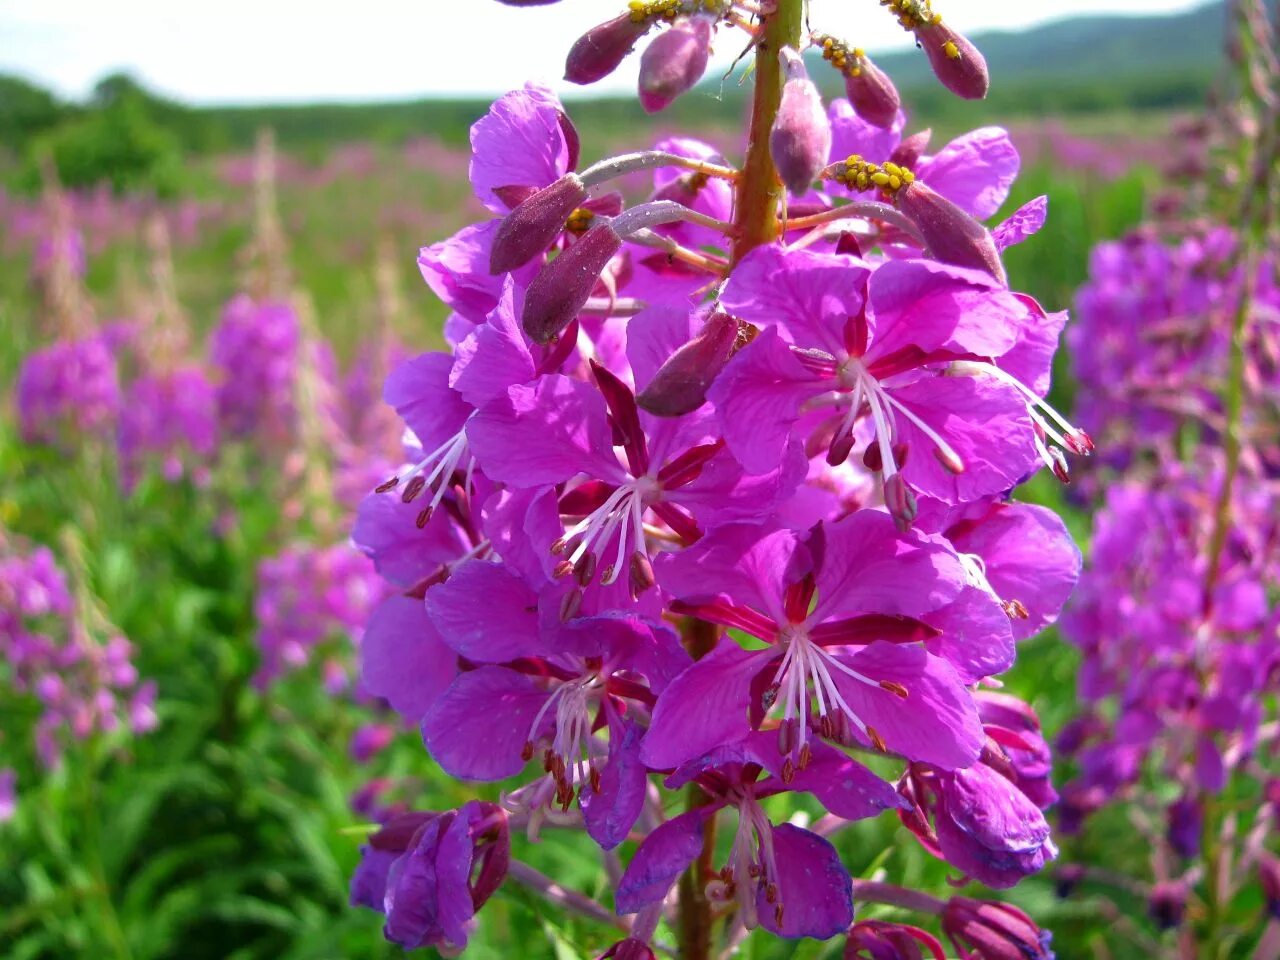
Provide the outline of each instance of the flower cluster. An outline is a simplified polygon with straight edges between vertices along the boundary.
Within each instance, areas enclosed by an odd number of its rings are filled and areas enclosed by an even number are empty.
[[[32,353],[24,359],[17,383],[17,403],[23,439],[27,442],[54,445],[69,445],[110,432],[120,411],[121,401],[116,355],[108,338],[99,333],[76,339],[61,339]]]
[[[1053,622],[1078,576],[1079,554],[1056,514],[1009,498],[1011,489],[1044,464],[1066,477],[1066,452],[1087,454],[1093,443],[1043,401],[1063,316],[1008,288],[998,251],[1033,234],[1045,217],[1043,198],[989,232],[981,223],[1004,203],[1019,160],[1004,131],[985,127],[929,153],[928,134],[903,137],[904,115],[865,117],[845,99],[824,109],[796,48],[758,55],[782,92],[771,136],[735,168],[708,145],[684,138],[580,168],[579,136],[551,90],[531,85],[500,98],[472,129],[471,183],[493,218],[421,251],[424,280],[454,312],[445,328],[452,350],[417,355],[390,373],[383,395],[408,428],[409,461],[363,501],[353,536],[396,592],[375,610],[362,641],[363,684],[421,730],[428,752],[446,773],[465,781],[510,781],[500,809],[475,805],[385,825],[366,846],[352,901],[387,913],[386,936],[406,946],[462,947],[489,885],[467,880],[484,845],[518,825],[534,838],[545,823],[582,829],[606,852],[639,841],[612,894],[631,934],[605,956],[652,956],[654,929],[686,868],[716,912],[785,937],[833,938],[851,929],[855,886],[827,836],[844,824],[894,810],[930,852],[986,885],[1007,888],[1057,855],[1042,809],[1054,801],[1046,746],[1032,708],[1013,697],[977,691],[1013,664],[1016,643]],[[595,79],[656,24],[670,23],[644,54],[671,75],[674,51],[702,50],[710,26],[741,26],[759,40],[793,5],[751,24],[738,3],[637,2],[573,47],[570,79]],[[956,943],[980,943],[990,928],[1029,957],[1049,956],[1042,934],[1017,911],[957,900],[944,924]],[[892,4],[894,14],[951,64],[976,65],[924,4]],[[818,801],[830,830],[771,820],[763,800],[800,792]],[[631,205],[606,185],[620,175],[653,170],[651,198]],[[716,822],[735,823],[728,855],[718,861],[706,838]],[[668,817],[656,785],[694,797],[687,811]],[[532,869],[512,863],[512,878],[529,884]]]
[[[132,661],[133,646],[73,595],[52,553],[44,547],[24,552],[12,542],[0,538],[0,651],[9,667],[8,682],[15,691],[38,699],[42,711],[33,731],[37,755],[46,767],[59,765],[66,736],[80,741],[95,735],[127,731],[137,735],[155,728],[155,683],[141,681]]]

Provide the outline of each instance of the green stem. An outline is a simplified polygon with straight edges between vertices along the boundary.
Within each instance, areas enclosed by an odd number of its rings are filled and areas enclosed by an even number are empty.
[[[803,0],[775,0],[774,9],[764,15],[755,58],[755,82],[745,162],[738,181],[734,227],[736,231],[733,258],[735,264],[753,248],[773,241],[780,233],[779,209],[784,198],[784,192],[770,153],[769,137],[781,101],[783,74],[777,53],[785,46],[799,47],[803,20]]]

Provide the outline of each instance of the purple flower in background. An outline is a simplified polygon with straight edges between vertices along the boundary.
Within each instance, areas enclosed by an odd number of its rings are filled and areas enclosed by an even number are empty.
[[[30,443],[65,444],[84,438],[100,438],[111,429],[120,410],[121,402],[115,354],[103,337],[95,335],[76,340],[61,340],[28,355],[23,362],[17,380],[17,403],[23,439]]]
[[[185,475],[200,483],[216,452],[218,439],[217,396],[215,389],[199,366],[184,365],[166,373],[155,373],[141,376],[127,387],[122,404],[118,435],[118,446],[123,484],[127,490],[134,486],[148,461],[159,462],[161,476],[172,482]]]
[[[237,439],[253,437],[278,442],[291,436],[294,428],[295,408],[294,387],[300,353],[301,333],[298,319],[290,305],[276,302],[257,303],[242,294],[227,304],[210,340],[210,359],[217,372],[219,422],[226,436]]]

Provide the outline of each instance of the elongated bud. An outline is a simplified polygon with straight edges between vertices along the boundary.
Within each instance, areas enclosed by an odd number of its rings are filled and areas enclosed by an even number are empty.
[[[738,320],[726,313],[718,311],[710,316],[700,333],[673,353],[661,366],[651,381],[636,398],[639,406],[649,412],[659,416],[675,417],[694,411],[705,402],[707,390],[728,361],[738,336]]]
[[[1181,926],[1185,915],[1187,900],[1187,890],[1184,884],[1178,880],[1154,884],[1148,898],[1148,914],[1160,930],[1168,930]]]
[[[702,78],[707,66],[714,23],[705,16],[682,17],[669,29],[661,33],[649,44],[641,58],[639,77],[639,99],[645,112],[654,113],[663,110],[680,95],[688,91]]]
[[[973,44],[952,28],[944,24],[941,15],[932,11],[931,0],[881,0],[882,5],[890,10],[903,28],[914,33],[920,47],[924,50],[934,72],[943,85],[963,99],[980,99],[985,97],[989,86],[989,76],[985,60]]]
[[[890,156],[889,161],[903,167],[911,167],[915,165],[928,147],[932,133],[931,128],[927,128],[901,140]]]
[[[568,218],[587,198],[588,192],[577,174],[569,173],[525,199],[503,220],[495,236],[491,250],[489,269],[495,275],[515,270],[548,249],[564,229]]]
[[[609,223],[603,223],[592,227],[575,243],[542,269],[528,289],[522,315],[523,328],[536,343],[547,344],[573,321],[589,297],[602,271],[621,247],[622,239]]]
[[[930,27],[917,31],[916,34],[936,76],[945,87],[960,97],[967,99],[982,99],[986,97],[989,87],[989,73],[985,59],[975,46],[962,35],[945,24],[938,23]]]
[[[1259,860],[1258,873],[1261,887],[1268,912],[1273,919],[1280,919],[1280,860],[1264,851]]]
[[[637,20],[631,13],[624,13],[589,30],[575,42],[566,59],[565,80],[580,85],[591,84],[611,74],[632,50],[637,41],[650,30],[650,22],[645,16]]]
[[[831,150],[831,129],[819,92],[808,76],[802,56],[790,48],[784,48],[780,53],[787,75],[780,106],[770,136],[770,152],[781,178],[791,193],[802,194],[809,189],[823,168]]]
[[[861,48],[853,48],[831,36],[822,34],[813,36],[813,41],[821,49],[823,58],[843,75],[848,98],[861,118],[878,127],[887,128],[893,124],[901,105],[899,94],[889,77],[872,62]]]
[[[1037,926],[1027,914],[1012,905],[993,901],[980,901],[962,897],[952,897],[942,912],[942,928],[960,955],[983,960],[1052,960],[1053,954],[1050,949],[1051,935]]]
[[[918,180],[899,190],[895,199],[899,210],[915,224],[933,256],[943,262],[984,271],[1003,284],[1007,283],[1006,275],[995,243],[989,231],[965,211]]]

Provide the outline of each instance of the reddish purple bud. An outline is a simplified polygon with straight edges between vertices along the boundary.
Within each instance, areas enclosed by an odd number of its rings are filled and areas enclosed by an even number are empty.
[[[856,922],[850,930],[843,955],[843,960],[923,960],[927,957],[933,960],[945,960],[945,954],[942,946],[934,936],[918,927],[884,921],[873,920]]]
[[[542,269],[528,288],[522,315],[523,328],[536,343],[547,344],[573,321],[586,302],[604,269],[621,248],[622,240],[609,223],[592,226],[580,239]]]
[[[916,30],[916,35],[929,60],[934,73],[943,85],[957,95],[966,99],[982,99],[987,95],[989,84],[989,74],[985,59],[975,46],[962,35],[942,22]]]
[[[1184,918],[1187,902],[1187,889],[1180,881],[1157,883],[1152,889],[1148,901],[1148,914],[1161,930],[1170,930],[1181,926]]]
[[[567,218],[587,199],[588,193],[577,174],[569,173],[523,200],[502,222],[495,236],[491,250],[489,270],[495,275],[515,270],[548,249],[564,229]]]
[[[597,959],[600,960],[655,960],[655,955],[649,945],[640,940],[630,937],[614,944]]]
[[[914,167],[927,148],[930,140],[932,131],[929,127],[901,140],[890,156],[890,162],[907,167]]]
[[[1049,947],[1052,934],[1039,928],[1026,913],[1008,904],[992,901],[978,901],[963,897],[954,897],[947,903],[942,915],[942,928],[960,955],[977,960],[1052,960],[1053,955]]]
[[[810,188],[826,164],[831,150],[831,129],[819,92],[808,76],[802,57],[791,48],[784,48],[781,53],[787,76],[779,109],[770,136],[770,152],[782,181],[792,193],[802,194]]]
[[[674,417],[689,413],[703,405],[709,387],[727,363],[737,340],[738,320],[726,313],[717,311],[709,317],[700,333],[678,349],[664,362],[650,382],[636,398],[638,405],[647,411],[659,416]]]
[[[634,21],[630,13],[625,13],[592,28],[575,42],[567,57],[565,75],[567,81],[582,85],[591,84],[611,74],[632,50],[636,42],[648,32],[651,24],[646,20]]]
[[[895,198],[899,210],[914,223],[936,259],[959,266],[985,271],[1003,285],[1008,281],[997,248],[989,231],[970,215],[917,179],[901,188]]]
[[[896,118],[901,105],[899,94],[891,79],[868,58],[863,56],[856,74],[848,73],[845,78],[846,93],[857,114],[869,123],[882,128],[889,128]]]
[[[1270,854],[1263,852],[1259,861],[1258,868],[1260,884],[1270,916],[1274,919],[1280,920],[1280,860]]]
[[[1173,850],[1182,858],[1189,859],[1197,857],[1200,853],[1203,818],[1202,806],[1197,798],[1189,794],[1183,796],[1170,805],[1166,814],[1166,836]]]
[[[655,113],[664,109],[679,96],[693,87],[701,78],[707,66],[714,23],[705,16],[682,17],[654,39],[642,55],[639,76],[639,97],[642,106],[647,113]]]

